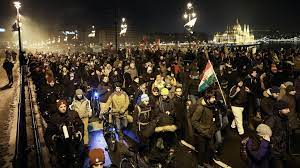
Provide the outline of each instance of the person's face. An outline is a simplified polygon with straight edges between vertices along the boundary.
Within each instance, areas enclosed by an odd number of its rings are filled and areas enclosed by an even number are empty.
[[[152,92],[154,96],[158,96],[159,94],[159,92],[158,91],[154,91]]]
[[[276,99],[279,97],[279,93],[272,93],[272,97]]]
[[[210,97],[208,101],[209,101],[210,105],[211,104],[215,103],[216,99],[215,96],[211,96],[213,97]]]
[[[83,97],[83,95],[77,95],[78,100],[79,99],[82,99]]]
[[[55,83],[56,82],[52,81],[48,84],[52,87],[53,87]]]
[[[280,110],[280,113],[286,116],[287,116],[290,111],[290,109],[289,108],[285,108],[285,109]]]
[[[149,100],[146,100],[142,102],[147,106],[148,104],[149,106]]]
[[[242,87],[243,85],[243,81],[240,81],[238,84],[239,87]]]
[[[159,75],[157,75],[156,78],[157,81],[161,81],[162,79],[163,78]]]
[[[67,109],[67,106],[65,104],[61,104],[58,109],[60,113],[65,113]]]
[[[296,91],[290,91],[289,94],[294,96],[296,93]]]
[[[170,89],[172,86],[172,85],[168,83],[167,85],[166,83],[166,88]]]
[[[104,77],[103,80],[104,83],[108,83],[109,79],[108,77]]]
[[[121,90],[121,88],[120,87],[116,87],[116,92],[120,92]]]
[[[102,162],[98,163],[97,163],[92,166],[92,168],[103,168],[104,167],[104,163]]]
[[[64,71],[62,72],[67,72],[67,68],[65,67],[64,66],[62,70]]]
[[[178,97],[182,96],[182,89],[181,88],[177,88],[175,91],[175,93]]]
[[[163,95],[162,97],[165,101],[168,97],[167,95]]]
[[[257,72],[255,71],[253,71],[252,74],[253,77],[257,77]]]
[[[134,63],[130,63],[130,67],[133,68],[135,67],[135,64]]]

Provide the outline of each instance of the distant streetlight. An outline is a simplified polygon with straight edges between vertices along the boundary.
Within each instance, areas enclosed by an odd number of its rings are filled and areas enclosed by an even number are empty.
[[[187,8],[183,16],[186,21],[187,21],[184,26],[187,30],[189,33],[193,34],[193,28],[195,24],[197,19],[196,14],[194,11],[194,8],[192,3],[190,2],[186,4]]]
[[[126,19],[124,18],[122,18],[121,27],[120,36],[125,36],[125,35],[127,31],[127,26]]]
[[[13,2],[14,5],[17,10],[17,13],[16,26],[18,32],[19,42],[19,53],[21,56],[22,50],[21,35],[20,27],[21,23],[19,22],[21,22],[20,17],[20,13],[21,3],[18,1]]]

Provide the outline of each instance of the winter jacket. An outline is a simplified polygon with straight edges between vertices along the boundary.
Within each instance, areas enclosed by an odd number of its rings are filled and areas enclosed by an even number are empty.
[[[113,89],[111,85],[107,83],[102,82],[98,85],[97,90],[99,93],[99,98],[100,102],[105,103],[106,103],[109,97],[113,92],[112,91]]]
[[[139,105],[136,105],[134,109],[133,118],[133,122],[135,126],[134,127],[136,128],[137,132],[139,131],[143,131],[152,120],[153,114],[151,112],[152,110],[150,106],[147,106],[143,104]]]
[[[71,111],[67,111],[64,113],[57,112],[52,115],[49,122],[48,123],[48,127],[46,128],[45,135],[45,139],[47,146],[51,146],[52,142],[52,136],[55,135],[62,136],[63,134],[62,126],[65,125],[68,127],[71,126],[72,129],[72,125],[74,130],[68,130],[70,136],[73,134],[78,132],[79,131],[83,136],[84,134],[83,125],[82,121],[79,116],[77,112],[73,111],[69,110]]]
[[[125,113],[128,108],[129,104],[129,98],[127,94],[125,93],[127,92],[121,91],[121,93],[115,93],[117,92],[112,93],[108,99],[107,103],[108,105],[112,105],[112,112],[123,114]]]
[[[215,108],[213,106],[209,106],[205,101],[204,98],[200,98],[197,102],[197,104],[193,112],[191,120],[194,131],[195,134],[198,135],[211,139],[214,135],[217,129],[215,122],[216,119],[214,117],[213,110],[211,109]]]
[[[269,93],[268,95],[268,91],[265,91],[263,94],[264,97],[261,100],[261,114],[265,117],[274,115],[273,114],[273,107],[277,100],[273,98]]]
[[[287,153],[288,148],[289,136],[289,129],[288,118],[280,115],[278,111],[271,116],[265,121],[265,124],[269,126],[270,127],[272,131],[272,135],[271,140],[272,146],[271,153],[272,157],[279,158],[283,156]]]
[[[296,111],[296,101],[295,96],[291,95],[287,93],[287,95],[284,95],[281,100],[286,102],[287,103],[288,103],[290,111],[290,113],[288,113],[288,117],[289,123],[290,128],[294,129],[298,128],[297,114]]]
[[[70,105],[70,109],[76,111],[78,114],[80,118],[85,118],[89,117],[92,113],[92,111],[91,107],[90,102],[87,98],[83,97],[83,99],[79,100],[76,98],[74,98],[72,104]]]
[[[160,132],[169,131],[174,132],[177,128],[175,124],[175,118],[176,116],[174,102],[171,100],[170,99],[164,100],[160,97],[157,103],[154,116],[159,116],[160,118],[157,124],[158,125],[155,130],[156,132]],[[168,111],[170,114],[165,113]]]
[[[255,137],[257,138],[249,138],[248,143],[247,141],[246,147],[248,159],[248,168],[270,168],[269,164],[270,154],[270,142],[267,141],[263,139],[264,140],[259,140],[259,137]],[[256,150],[253,149],[253,143],[259,143],[259,148]],[[259,142],[254,142],[257,141]]]
[[[247,102],[247,94],[245,90],[245,87],[244,86],[240,87],[240,91],[236,93],[237,85],[233,86],[230,90],[229,96],[231,99],[231,105],[233,106],[240,107],[244,107],[246,102]]]

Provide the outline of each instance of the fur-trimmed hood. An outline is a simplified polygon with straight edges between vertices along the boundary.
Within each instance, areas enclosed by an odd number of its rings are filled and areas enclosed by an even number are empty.
[[[165,126],[159,126],[155,128],[155,132],[175,132],[177,129],[176,125],[167,125]]]

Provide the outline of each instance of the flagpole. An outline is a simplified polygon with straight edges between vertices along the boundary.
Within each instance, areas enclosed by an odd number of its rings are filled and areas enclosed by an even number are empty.
[[[212,66],[213,72],[218,84],[222,97],[226,106],[227,106],[227,103],[225,98],[224,95],[223,91],[220,84],[217,76],[214,70],[213,66],[210,61],[208,57],[208,61],[211,66]]]

